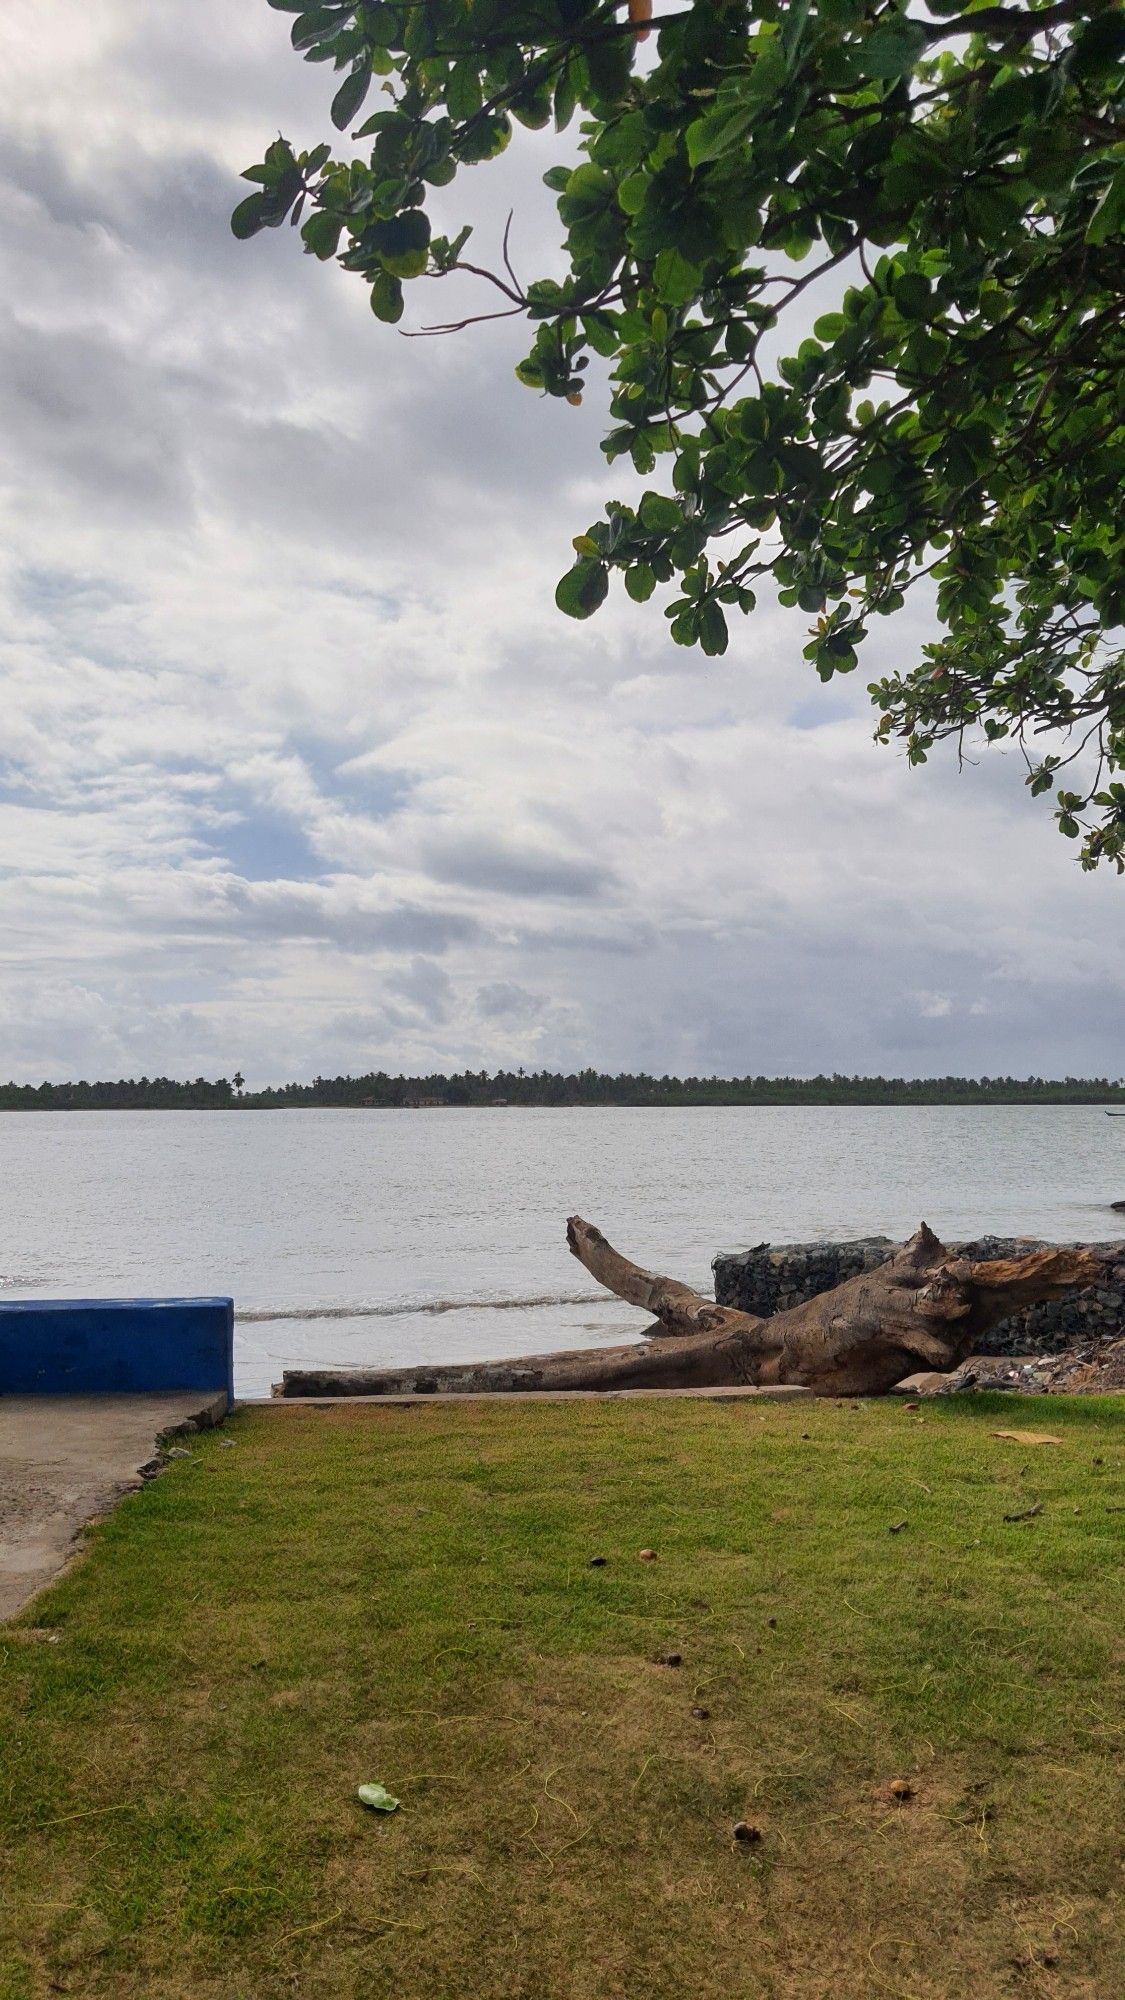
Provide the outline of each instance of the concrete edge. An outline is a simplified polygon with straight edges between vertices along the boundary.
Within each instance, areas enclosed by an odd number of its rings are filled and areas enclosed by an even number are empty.
[[[714,1402],[761,1400],[781,1401],[811,1399],[816,1392],[800,1385],[747,1386],[658,1389],[421,1392],[396,1394],[357,1394],[301,1396],[278,1396],[239,1404],[241,1408],[278,1410],[289,1407],[409,1407],[435,1404],[605,1402],[620,1400],[696,1400]]]
[[[197,1412],[180,1419],[161,1430],[156,1438],[158,1446],[166,1439],[190,1434],[193,1429],[204,1430],[216,1427],[222,1423],[229,1412],[235,1407],[233,1399],[224,1388],[207,1397]]]

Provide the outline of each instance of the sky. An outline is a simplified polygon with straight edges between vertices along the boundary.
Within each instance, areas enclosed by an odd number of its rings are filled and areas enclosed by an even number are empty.
[[[737,625],[722,661],[672,646],[657,604],[632,606],[619,588],[589,625],[564,620],[552,601],[571,543],[628,479],[601,459],[596,395],[579,410],[533,395],[512,373],[527,344],[519,322],[414,340],[373,320],[361,284],[304,256],[288,229],[236,245],[227,218],[247,188],[237,177],[280,129],[299,146],[330,136],[327,74],[291,53],[287,19],[258,0],[6,0],[0,19],[0,508],[0,1077],[244,1074],[251,1086],[342,1071],[594,1067],[680,1073],[1121,1074],[1125,991],[1125,887],[1105,873],[1084,877],[1046,809],[1024,790],[1018,754],[992,749],[960,770],[950,749],[919,773],[875,743],[865,680],[913,657],[929,633],[922,601],[882,626],[855,676],[824,689],[801,657],[806,619],[765,606]],[[442,194],[442,226],[473,221],[475,255],[492,262],[511,207],[513,260],[526,278],[558,270],[558,219],[539,177],[568,143],[549,133],[519,136],[501,162],[472,170]],[[486,302],[429,283],[408,288],[408,329]]]

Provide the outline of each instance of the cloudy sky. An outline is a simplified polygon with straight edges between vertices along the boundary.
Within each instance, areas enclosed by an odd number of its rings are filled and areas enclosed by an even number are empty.
[[[875,744],[861,681],[918,645],[922,607],[883,631],[866,673],[824,691],[800,656],[805,620],[763,610],[741,625],[719,663],[671,646],[659,610],[614,599],[588,628],[561,619],[551,597],[571,542],[623,480],[600,460],[598,412],[540,401],[514,381],[520,326],[414,342],[372,320],[362,286],[301,256],[291,231],[235,245],[226,222],[245,167],[279,128],[300,144],[328,134],[326,74],[290,53],[286,20],[258,0],[6,0],[0,20],[0,391],[3,395],[0,768],[0,1076],[245,1072],[252,1084],[342,1069],[585,1065],[678,1071],[1121,1072],[1125,888],[1081,874],[1043,807],[1027,799],[1016,757],[995,752],[959,774],[952,754],[916,774]],[[553,203],[537,183],[561,142],[538,134],[446,193],[448,220],[475,220],[477,253],[493,254],[510,204],[515,257],[528,277],[553,268]],[[448,316],[449,292],[413,287],[405,325]]]

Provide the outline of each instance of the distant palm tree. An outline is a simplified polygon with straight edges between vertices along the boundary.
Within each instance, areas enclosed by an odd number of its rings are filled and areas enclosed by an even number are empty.
[[[237,1092],[241,1093],[245,1080],[241,1072],[236,1070],[232,1080],[234,1087]]]

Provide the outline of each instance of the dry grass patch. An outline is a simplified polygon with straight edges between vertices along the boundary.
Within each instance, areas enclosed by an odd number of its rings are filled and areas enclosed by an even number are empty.
[[[978,1397],[911,1415],[896,1406],[636,1404],[248,1411],[174,1467],[93,1532],[91,1556],[0,1638],[0,1999],[383,2000],[796,2000],[1115,1999],[1125,1989],[1120,1852],[1122,1541],[1125,1464],[1120,1403],[1050,1401],[1051,1451],[994,1441],[994,1428],[1044,1427],[1043,1407]],[[356,1784],[378,1776],[405,1808],[385,1821],[356,1804]]]

